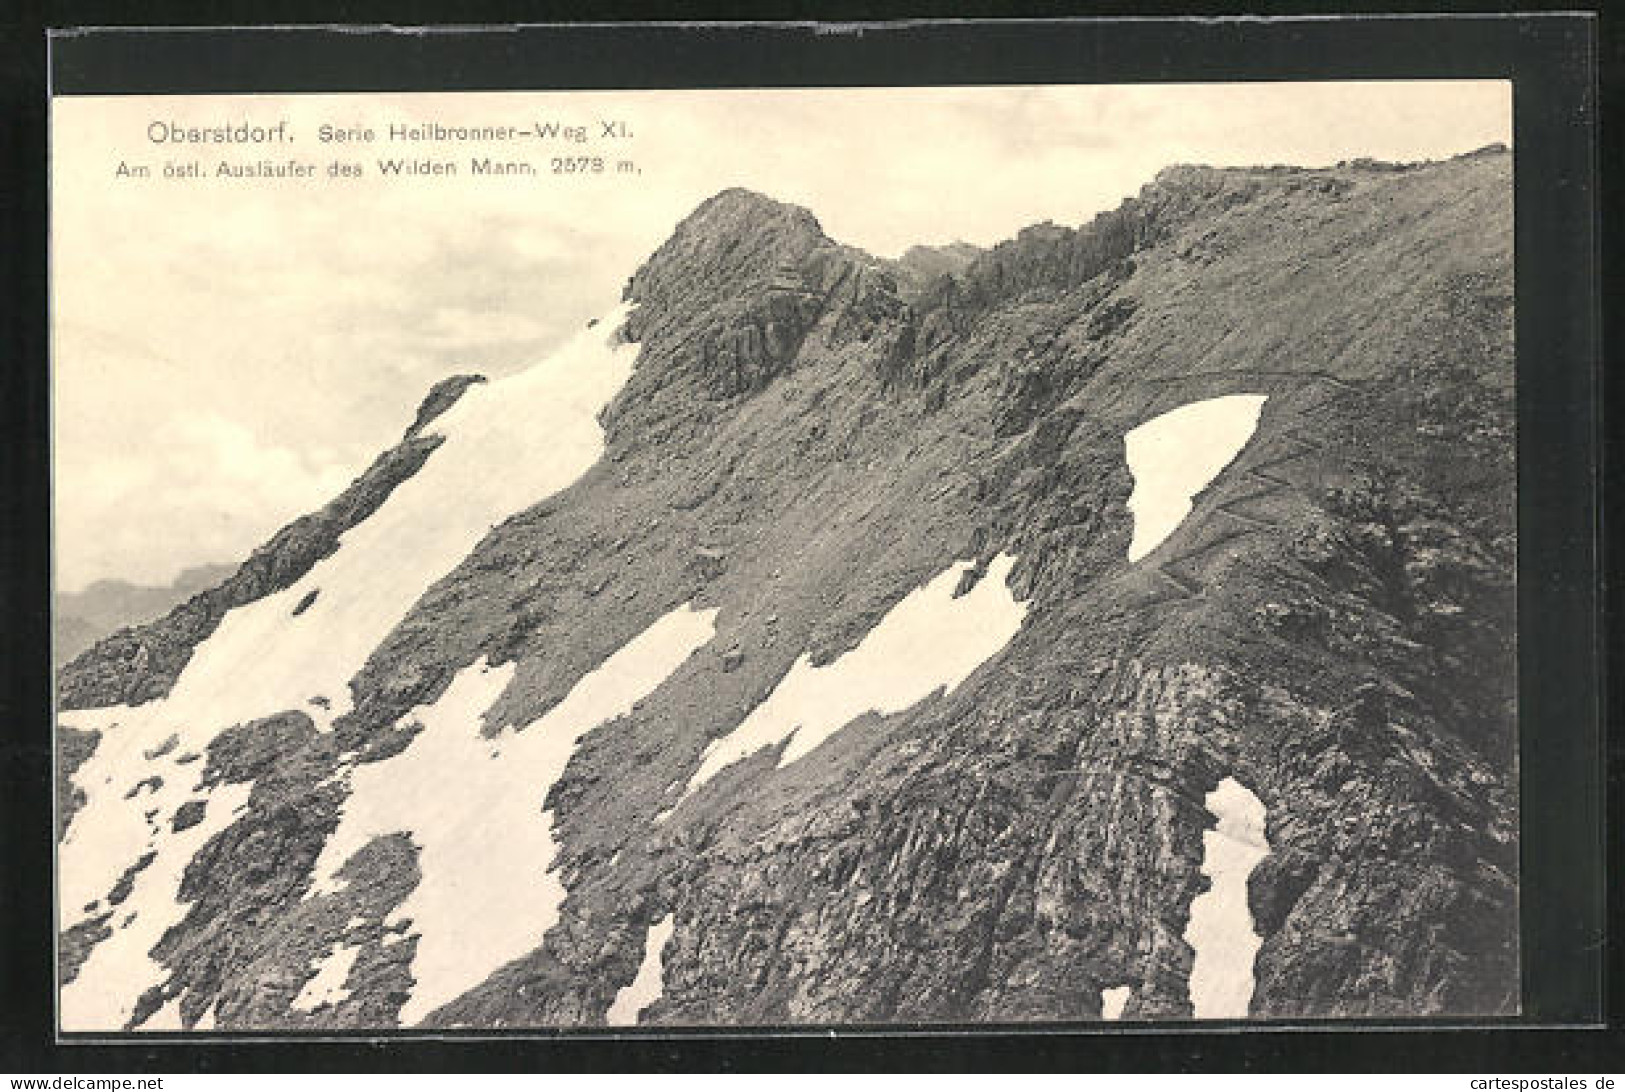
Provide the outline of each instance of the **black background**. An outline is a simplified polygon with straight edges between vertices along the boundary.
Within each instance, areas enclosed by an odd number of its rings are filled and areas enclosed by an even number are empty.
[[[619,1069],[1272,1069],[1620,1072],[1625,1063],[1619,1035],[1591,1029],[1604,1015],[1603,965],[1619,968],[1619,949],[1604,944],[1603,771],[1618,785],[1622,751],[1603,752],[1601,707],[1603,646],[1598,585],[1600,372],[1598,288],[1625,289],[1613,258],[1599,270],[1597,158],[1618,151],[1597,143],[1597,21],[1581,17],[1226,20],[894,24],[842,32],[781,24],[720,27],[574,25],[477,33],[359,33],[314,29],[58,34],[47,40],[45,28],[134,23],[117,4],[67,3],[13,17],[0,59],[5,101],[0,161],[6,172],[0,252],[0,306],[8,355],[0,372],[0,590],[0,747],[0,941],[0,1071],[70,1073],[113,1071]],[[146,93],[1043,83],[1432,77],[1515,80],[1518,403],[1520,439],[1520,727],[1522,742],[1524,1020],[1572,1030],[1444,1029],[1411,1022],[1377,1030],[1266,1027],[1238,1034],[1149,1030],[983,1029],[956,1032],[765,1036],[563,1037],[155,1045],[145,1036],[118,1045],[53,1044],[46,292],[46,79],[58,93]],[[356,4],[212,6],[208,23],[445,24],[426,4]],[[455,23],[584,19],[581,10],[470,3],[455,11]],[[896,19],[873,3],[751,9],[781,18]],[[202,19],[177,4],[143,4],[140,22],[175,26]],[[591,17],[698,17],[624,5],[596,5]],[[1614,973],[1607,1012],[1618,1018],[1620,975]],[[714,4],[704,15],[731,19],[741,14]],[[1623,830],[1616,792],[1610,830]]]

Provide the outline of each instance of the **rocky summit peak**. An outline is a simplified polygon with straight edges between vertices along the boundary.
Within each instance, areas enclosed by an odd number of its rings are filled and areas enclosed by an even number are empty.
[[[729,188],[703,202],[677,226],[670,238],[649,258],[628,283],[624,296],[638,306],[629,324],[629,336],[647,346],[684,345],[688,348],[673,353],[653,352],[649,358],[668,358],[673,367],[699,375],[710,396],[728,396],[760,387],[787,366],[808,329],[817,321],[832,286],[844,280],[851,266],[874,260],[828,239],[811,211],[741,188]]]
[[[743,187],[730,187],[719,192],[700,204],[678,227],[678,233],[695,230],[713,232],[720,228],[742,228],[754,230],[772,230],[776,227],[823,237],[823,232],[817,218],[807,209]]]
[[[708,300],[736,296],[758,284],[770,282],[781,271],[801,266],[812,253],[834,247],[811,212],[804,208],[780,202],[756,192],[736,187],[722,191],[705,201],[679,223],[670,238],[640,267],[627,286],[626,297],[645,305],[689,307]]]
[[[659,290],[659,282],[669,274],[690,277],[698,273],[713,278],[721,274],[737,284],[784,266],[795,264],[813,250],[831,245],[815,216],[807,209],[775,200],[756,192],[737,187],[726,189],[703,202],[677,225],[670,238],[651,256],[633,280],[642,291],[631,293],[636,296]]]

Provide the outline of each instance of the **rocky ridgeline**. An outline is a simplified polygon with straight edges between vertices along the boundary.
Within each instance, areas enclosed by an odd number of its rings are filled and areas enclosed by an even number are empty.
[[[1042,224],[993,249],[883,262],[826,239],[811,213],[735,189],[702,204],[628,282],[637,371],[607,413],[607,456],[572,487],[505,522],[424,595],[352,682],[354,708],[324,737],[280,720],[222,736],[210,769],[249,770],[254,739],[275,738],[285,765],[258,776],[248,811],[201,852],[186,878],[189,915],[159,946],[173,977],[144,1007],[181,995],[187,1022],[213,1004],[218,1026],[367,1027],[390,1023],[410,989],[411,926],[385,920],[417,880],[410,841],[381,837],[357,857],[348,889],[305,899],[311,866],[344,798],[329,775],[346,749],[376,761],[411,743],[394,722],[479,657],[517,667],[487,726],[528,724],[626,641],[682,602],[718,611],[715,638],[629,714],[589,734],[545,804],[556,812],[563,915],[536,950],[431,1017],[430,1024],[545,1026],[596,1023],[637,970],[650,924],[674,916],[661,996],[643,1019],[671,1023],[1093,1019],[1105,987],[1132,986],[1125,1018],[1186,1017],[1191,950],[1181,937],[1200,876],[1205,793],[1233,775],[1267,805],[1270,851],[1248,888],[1262,939],[1252,1012],[1295,1017],[1505,1012],[1516,1006],[1516,802],[1513,769],[1510,155],[1491,151],[1400,171],[1360,162],[1326,170],[1171,168],[1125,205],[1076,230]],[[680,790],[710,741],[732,730],[804,653],[825,664],[851,649],[901,597],[957,560],[1003,553],[1018,557],[1010,589],[1030,604],[1024,630],[966,685],[890,718],[864,717],[781,771],[771,749],[729,767],[679,807]],[[1124,432],[1181,403],[1238,391],[1270,395],[1254,440],[1156,554],[1130,566]],[[64,673],[63,698],[82,705],[159,695],[220,614],[204,606],[101,644]],[[237,602],[314,560],[433,450],[419,425],[342,499],[278,536],[243,567],[260,574],[217,602]],[[339,940],[360,948],[344,1002],[310,1014],[289,1007],[317,960]]]
[[[422,430],[453,405],[470,386],[488,381],[481,375],[458,375],[449,377],[436,383],[422,401],[412,424],[405,433],[404,440],[409,440],[421,434]]]
[[[228,611],[291,586],[321,560],[336,551],[342,532],[366,519],[382,505],[396,485],[414,475],[441,441],[435,436],[420,436],[421,429],[481,377],[454,377],[437,384],[426,397],[402,443],[383,454],[336,499],[316,513],[297,519],[260,547],[225,581],[196,595],[154,622],[127,628],[104,639],[71,662],[58,675],[58,702],[63,709],[97,708],[119,704],[136,705],[166,696],[196,646],[209,636]]]

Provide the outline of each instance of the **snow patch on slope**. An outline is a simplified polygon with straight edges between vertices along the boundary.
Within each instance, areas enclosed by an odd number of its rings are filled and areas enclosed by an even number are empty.
[[[1204,798],[1207,809],[1218,820],[1215,828],[1203,832],[1204,856],[1200,871],[1211,880],[1210,889],[1193,899],[1184,938],[1195,951],[1189,982],[1189,994],[1196,1019],[1245,1019],[1254,987],[1253,965],[1262,941],[1255,931],[1248,903],[1248,882],[1253,869],[1270,853],[1265,832],[1266,808],[1251,791],[1229,776]]]
[[[1254,434],[1267,396],[1241,393],[1190,403],[1151,419],[1125,434],[1126,461],[1135,484],[1127,504],[1135,522],[1127,559],[1134,563],[1160,545],[1190,513],[1194,497],[1231,463]]]
[[[606,1024],[613,1026],[635,1025],[643,1011],[659,999],[663,992],[663,952],[673,933],[674,917],[669,914],[648,929],[641,963],[633,982],[619,990],[605,1017]]]
[[[856,648],[823,667],[814,667],[804,654],[769,696],[736,729],[707,746],[699,768],[688,782],[684,800],[727,766],[788,738],[778,764],[780,768],[803,757],[849,723],[868,712],[889,715],[904,711],[941,688],[950,693],[1013,638],[1026,616],[1027,604],[1014,599],[1006,585],[1015,557],[1000,553],[974,588],[957,599],[953,593],[973,562],[958,562],[896,604]]]
[[[340,944],[320,962],[316,974],[306,982],[292,1003],[292,1009],[304,1012],[311,1012],[325,1005],[335,1005],[350,997],[350,991],[344,986],[360,950],[356,947]]]
[[[291,709],[304,709],[323,730],[351,707],[349,681],[430,584],[459,563],[499,521],[571,485],[597,461],[605,444],[597,416],[630,377],[638,346],[614,340],[630,306],[623,305],[528,371],[470,389],[430,427],[444,441],[418,472],[398,486],[371,517],[342,534],[338,549],[293,586],[228,612],[212,635],[198,646],[166,698],[136,707],[63,712],[59,723],[103,736],[72,781],[87,797],[65,834],[57,860],[62,930],[92,916],[84,907],[106,896],[123,873],[150,851],[155,857],[136,877],[127,905],[117,909],[114,935],[97,946],[60,1000],[66,1030],[118,1030],[128,1020],[135,1000],[166,973],[147,953],[184,914],[176,899],[180,875],[199,847],[227,824],[246,802],[251,786],[232,784],[204,794],[193,788],[203,763],[180,765],[178,757],[202,754],[217,734],[233,725]],[[206,803],[205,821],[179,834],[168,829],[177,807],[190,798]],[[329,705],[308,700],[311,694],[331,696]],[[321,592],[296,615],[294,610],[317,590]]]
[[[148,953],[186,913],[179,892],[186,867],[202,845],[233,822],[250,797],[250,784],[224,785],[205,793],[196,787],[203,762],[181,763],[177,760],[215,733],[182,723],[179,744],[164,748],[174,731],[167,721],[153,720],[145,709],[112,708],[62,713],[60,723],[80,730],[101,732],[103,741],[75,772],[74,781],[86,797],[59,846],[58,899],[63,926],[95,915],[83,908],[104,899],[128,875],[128,892],[117,905],[101,904],[112,911],[112,935],[93,948],[72,982],[60,989],[60,1024],[65,1031],[103,1031],[124,1029],[142,992],[167,978],[167,971]],[[171,827],[181,805],[194,800],[204,803],[202,820],[177,833]],[[145,1029],[158,1029],[150,1018]],[[144,859],[148,863],[130,873]]]
[[[687,604],[662,617],[580,680],[552,710],[520,731],[482,737],[482,718],[510,681],[516,666],[488,667],[483,659],[459,672],[440,699],[401,718],[423,725],[408,747],[392,758],[355,768],[341,821],[316,863],[316,895],[342,887],[335,874],[354,852],[378,836],[405,830],[419,849],[420,882],[392,914],[392,921],[410,920],[419,938],[411,970],[417,982],[399,1017],[403,1026],[413,1024],[478,984],[504,964],[535,949],[557,920],[566,889],[550,870],[557,850],[552,812],[543,810],[548,791],[563,773],[579,741],[592,729],[626,714],[714,636],[715,611],[694,611]]]

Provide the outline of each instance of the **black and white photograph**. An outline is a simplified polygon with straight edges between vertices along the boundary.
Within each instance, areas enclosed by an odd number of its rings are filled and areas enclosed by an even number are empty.
[[[56,97],[50,115],[56,1016],[64,1036],[492,1031],[1143,1025],[1518,1017],[1521,1004],[1513,92],[1509,80],[1424,80]]]

